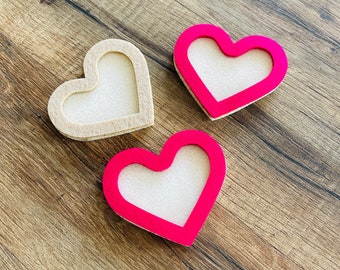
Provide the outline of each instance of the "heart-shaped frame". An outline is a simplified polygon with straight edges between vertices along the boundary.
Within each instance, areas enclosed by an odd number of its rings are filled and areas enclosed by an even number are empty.
[[[174,48],[174,61],[175,67],[180,77],[189,91],[205,112],[212,120],[214,120],[230,114],[260,99],[275,90],[285,77],[288,67],[288,61],[285,53],[282,47],[275,41],[267,37],[261,36],[249,36],[242,39],[234,44],[228,34],[221,28],[214,25],[204,24],[199,24],[188,28],[179,37]],[[188,58],[188,50],[193,41],[200,38],[210,38],[214,40],[225,55],[231,57],[238,57],[253,49],[261,49],[269,53],[272,59],[273,65],[272,69],[269,75],[259,82],[221,101],[217,101],[195,70]]]
[[[152,93],[149,73],[146,61],[140,50],[132,44],[126,41],[118,39],[108,39],[100,42],[95,45],[89,50],[84,59],[84,78],[68,81],[59,86],[50,97],[48,105],[48,113],[51,120],[55,127],[64,135],[70,138],[83,141],[99,139],[118,135],[133,131],[153,125],[154,119]],[[117,52],[126,56],[132,63],[135,75],[138,97],[139,113],[133,114],[116,119],[93,123],[75,123],[66,118],[63,112],[63,105],[65,101],[70,95],[82,92],[92,91],[99,82],[98,63],[101,57],[110,52]]]
[[[207,134],[201,131],[195,130],[185,130],[175,134],[168,139],[163,148],[159,156],[147,150],[139,148],[135,148],[124,150],[113,157],[106,166],[103,176],[103,190],[105,198],[112,209],[119,215],[130,222],[153,233],[172,241],[189,247],[194,241],[209,213],[218,195],[223,183],[226,172],[226,164],[223,151],[217,142]],[[122,170],[129,165],[137,163],[146,167],[153,171],[157,172],[165,170],[170,167],[177,153],[182,147],[189,145],[195,145],[200,147],[207,154],[210,164],[210,172],[200,196],[186,222],[184,226],[180,226],[152,214],[125,200],[120,191],[118,185],[119,176]]]

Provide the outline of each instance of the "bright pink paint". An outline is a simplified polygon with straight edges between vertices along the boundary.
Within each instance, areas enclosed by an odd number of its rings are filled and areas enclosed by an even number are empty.
[[[190,246],[194,241],[209,213],[213,205],[222,186],[226,172],[226,165],[223,151],[217,142],[207,134],[201,131],[195,130],[185,130],[175,134],[168,139],[159,156],[147,150],[139,148],[135,148],[124,150],[113,157],[106,166],[103,176],[103,189],[104,195],[108,203],[115,212],[125,219],[136,225],[162,237],[186,246]],[[170,167],[177,153],[182,147],[187,145],[195,145],[201,147],[206,153],[210,162],[210,173],[202,192],[191,214],[183,227],[170,222],[154,215],[125,200],[121,194],[118,187],[118,181],[120,173],[126,166],[137,163],[142,165],[156,172],[162,171]]]
[[[284,78],[288,68],[288,61],[285,53],[282,47],[275,41],[269,38],[262,36],[249,36],[242,39],[235,43],[233,43],[228,34],[222,29],[214,25],[202,24],[198,24],[186,29],[179,37],[175,45],[174,52],[174,61],[178,71],[189,88],[198,101],[212,118],[218,118],[229,114],[258,100],[271,92],[281,83]],[[273,67],[271,72],[266,78],[252,86],[236,94],[221,101],[217,101],[200,78],[188,59],[188,49],[192,42],[200,38],[210,38],[214,40],[225,55],[232,57],[237,57],[253,49],[262,49],[269,53],[273,62]]]

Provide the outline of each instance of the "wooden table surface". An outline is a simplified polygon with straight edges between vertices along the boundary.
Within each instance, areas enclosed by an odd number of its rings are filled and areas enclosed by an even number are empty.
[[[144,1],[74,0],[39,1],[0,0],[0,195],[0,269],[328,269],[340,269],[340,160],[339,135],[340,131],[339,98],[340,73],[339,69],[340,1],[314,0],[276,1],[202,1],[165,1],[148,0]],[[183,247],[147,232],[123,220],[112,211],[104,199],[101,188],[101,177],[107,161],[121,150],[133,147],[143,147],[158,153],[169,136],[184,129],[200,129],[214,137],[222,145],[228,164],[228,172],[220,194],[193,246]],[[65,81],[83,76],[82,61],[87,51],[96,43],[106,38],[120,38],[131,42],[143,51],[149,67],[155,106],[155,124],[151,127],[125,135],[91,142],[74,141],[61,135],[50,122],[47,112],[47,102],[54,89]],[[212,23],[220,26],[229,32],[234,41],[251,34],[266,35],[276,40],[285,48],[289,61],[289,69],[285,80],[274,93],[232,115],[216,121],[209,120],[185,88],[175,71],[172,58],[174,44],[181,31],[196,23]]]

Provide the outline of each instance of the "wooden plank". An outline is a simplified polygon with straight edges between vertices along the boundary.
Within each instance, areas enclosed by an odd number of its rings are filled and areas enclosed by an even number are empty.
[[[143,269],[157,268],[228,269],[338,269],[340,247],[339,184],[339,130],[340,126],[338,89],[339,39],[339,2],[294,1],[292,6],[280,1],[238,1],[234,3],[195,1],[145,1],[141,2],[97,1],[55,1],[49,5],[35,1],[5,1],[0,2],[0,63],[3,63],[0,72],[1,97],[0,101],[1,145],[0,179],[2,203],[0,207],[2,259],[6,267],[49,268],[91,267],[123,269],[131,266]],[[193,247],[188,249],[163,240],[124,221],[115,215],[105,202],[100,189],[101,174],[108,159],[120,150],[131,147],[145,147],[158,153],[167,137],[176,132],[187,128],[197,128],[210,133],[222,146],[228,159],[228,175],[216,205]],[[64,81],[82,76],[82,61],[87,50],[98,41],[110,37],[126,39],[139,47],[147,57],[153,89],[155,106],[155,125],[147,129],[114,138],[92,142],[76,142],[65,138],[56,131],[48,119],[46,108],[48,99],[53,90]],[[173,68],[172,59],[173,45],[179,33],[188,26],[198,22],[216,23],[227,29],[235,40],[250,34],[264,34],[276,39],[286,48],[290,62],[288,76],[278,90],[266,98],[231,116],[215,122],[209,120],[184,88]]]

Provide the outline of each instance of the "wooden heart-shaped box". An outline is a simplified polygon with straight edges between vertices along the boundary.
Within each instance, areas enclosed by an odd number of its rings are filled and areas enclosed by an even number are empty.
[[[113,157],[106,166],[103,176],[103,192],[108,203],[117,214],[136,225],[160,236],[183,245],[188,246],[193,243],[212,207],[222,186],[226,172],[226,164],[222,149],[214,139],[204,132],[196,130],[185,130],[175,134],[167,140],[159,156],[145,149],[135,148],[124,150]]]
[[[143,54],[132,44],[126,41],[117,39],[109,39],[100,42],[95,45],[89,50],[84,59],[84,70],[85,78],[68,81],[59,86],[53,93],[50,98],[48,105],[48,113],[51,120],[54,125],[61,133],[70,138],[78,140],[92,140],[104,138],[130,132],[150,126],[154,123],[153,103],[151,86],[147,64]]]
[[[177,72],[187,88],[208,116],[213,120],[217,119],[230,114],[260,99],[275,90],[282,81],[286,74],[288,66],[287,57],[282,47],[275,41],[269,38],[262,36],[249,36],[242,39],[235,43],[233,43],[228,34],[222,29],[216,26],[207,24],[199,24],[188,28],[180,35],[175,45],[174,52],[174,62]]]

